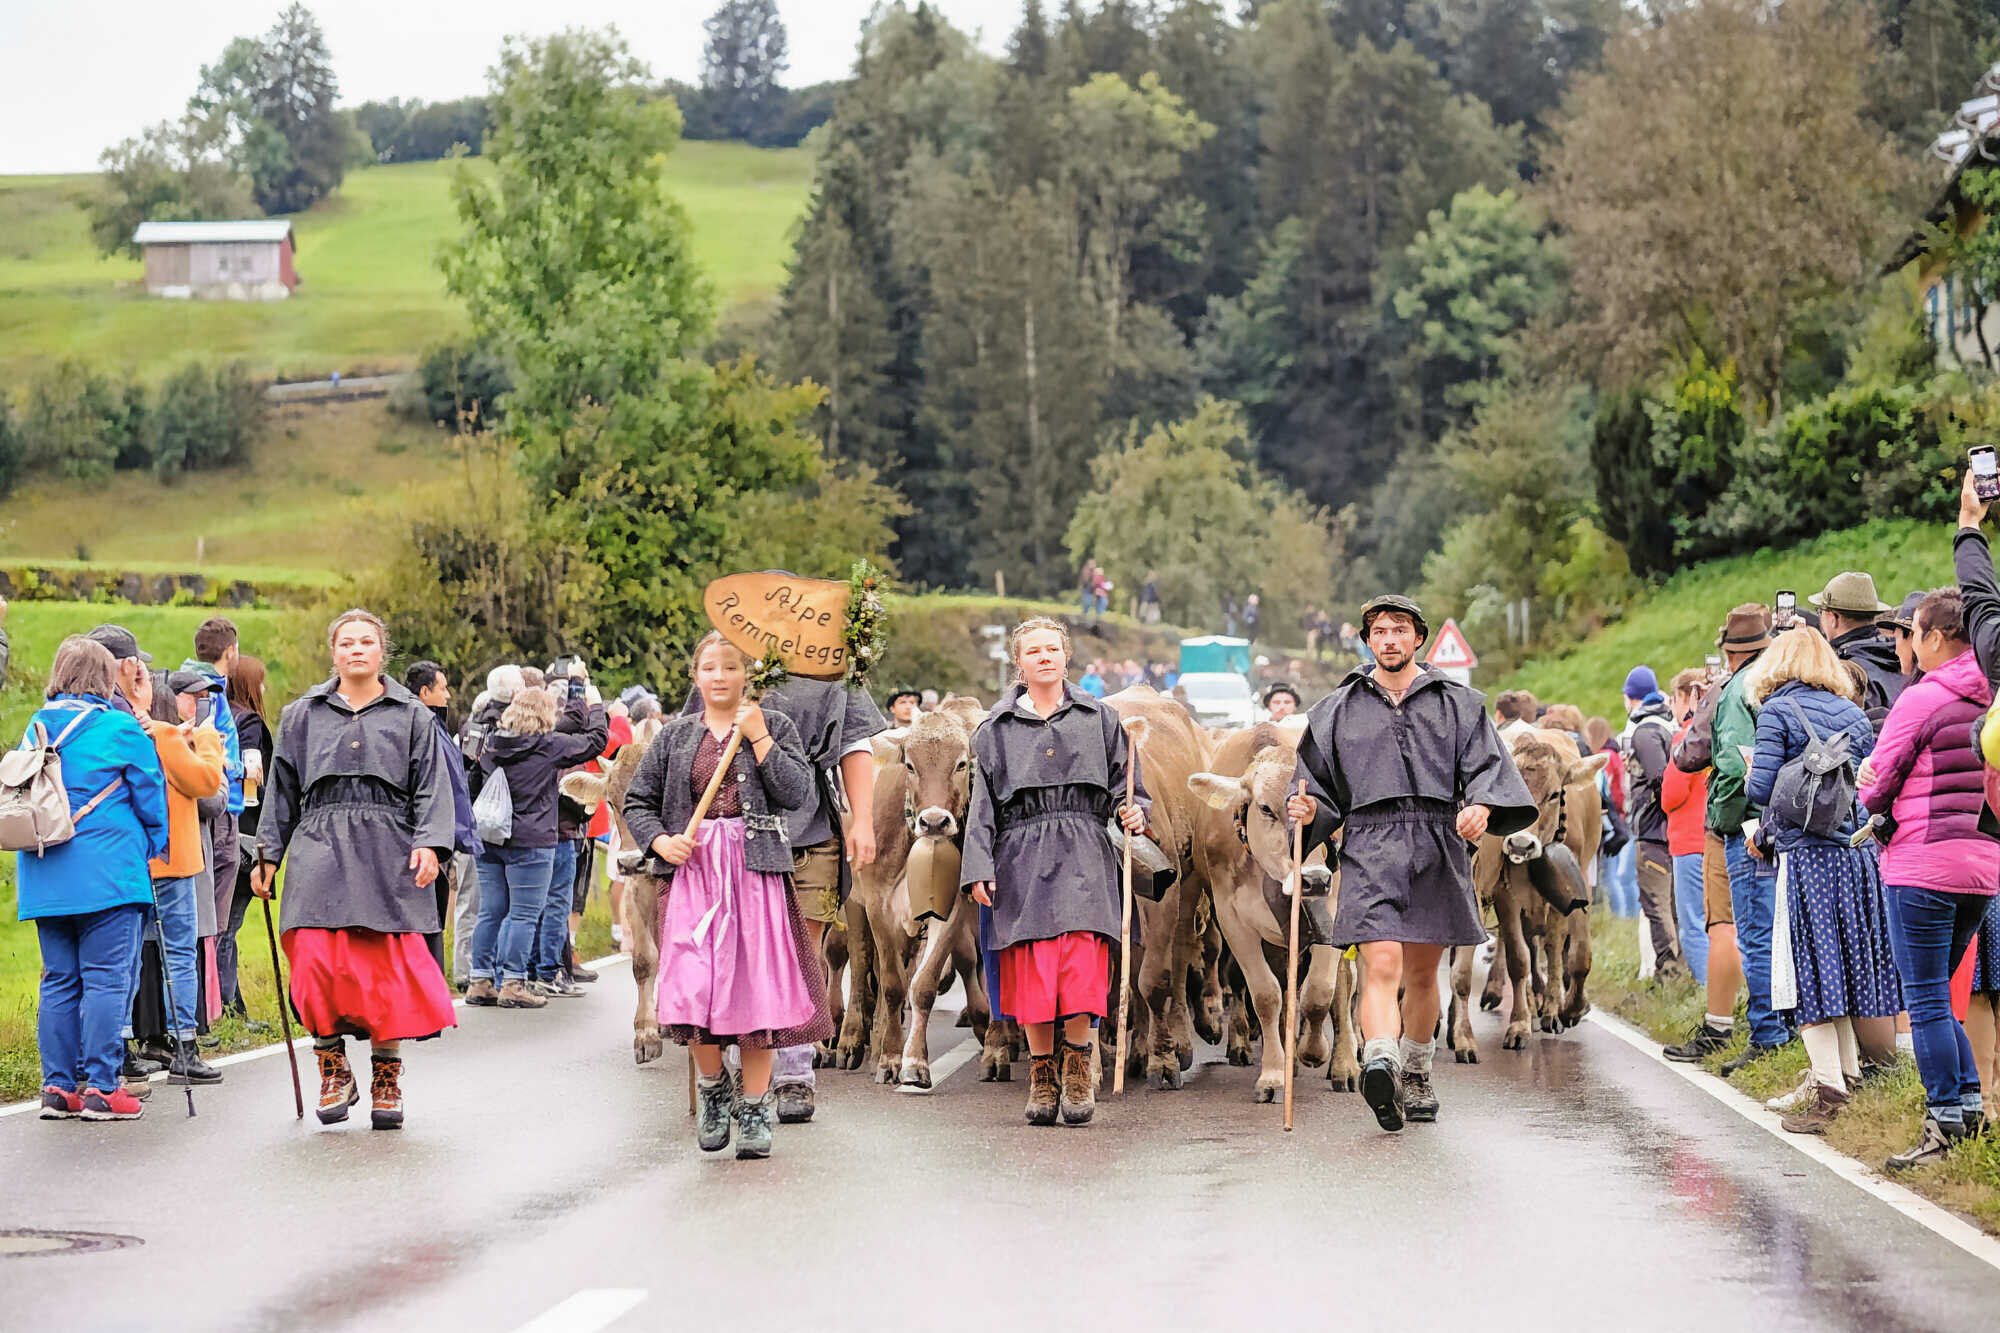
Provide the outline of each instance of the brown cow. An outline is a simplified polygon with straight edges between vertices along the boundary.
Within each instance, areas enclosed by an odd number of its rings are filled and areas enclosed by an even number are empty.
[[[1574,894],[1588,902],[1582,883],[1558,883],[1595,859],[1602,832],[1602,806],[1595,779],[1609,760],[1604,753],[1582,758],[1573,740],[1562,732],[1532,728],[1519,731],[1510,744],[1515,763],[1540,809],[1535,826],[1504,838],[1482,837],[1474,856],[1474,883],[1481,900],[1494,908],[1499,940],[1491,968],[1513,986],[1513,1000],[1502,1048],[1522,1049],[1532,1028],[1557,1033],[1580,1022],[1590,1006],[1584,991],[1592,957],[1586,905],[1567,912],[1550,898]],[[1454,948],[1448,1041],[1459,1063],[1477,1063],[1479,1050],[1470,1023],[1470,981],[1475,948]],[[1565,848],[1573,864],[1549,855],[1553,847]]]
[[[877,846],[875,860],[853,871],[851,892],[843,910],[846,930],[840,931],[852,971],[853,999],[840,1026],[832,1061],[839,1069],[859,1069],[870,1049],[876,1053],[875,1082],[894,1084],[900,1072],[903,1043],[903,1008],[907,987],[907,969],[916,935],[903,876],[914,835],[905,815],[905,783],[893,780],[897,766],[880,762],[880,752],[871,817]],[[924,722],[920,721],[905,733],[899,753]],[[956,731],[956,723],[943,724]]]
[[[1257,1101],[1273,1101],[1283,1085],[1283,967],[1289,928],[1289,910],[1282,921],[1277,908],[1291,874],[1293,837],[1283,809],[1293,787],[1299,730],[1265,724],[1229,735],[1216,749],[1209,771],[1195,775],[1190,785],[1206,804],[1198,836],[1199,857],[1215,900],[1215,915],[1248,991],[1247,1007],[1264,1037],[1262,1064],[1254,1093]],[[1358,1086],[1360,1069],[1352,1017],[1354,969],[1336,948],[1314,945],[1302,960],[1299,1061],[1312,1068],[1326,1063],[1333,1088],[1350,1092]],[[1230,1062],[1248,1063],[1247,1043],[1252,1019],[1240,997],[1230,1024]],[[1332,884],[1323,853],[1315,852],[1303,871],[1309,888]],[[1329,1048],[1324,1026],[1331,1015],[1334,1040]]]

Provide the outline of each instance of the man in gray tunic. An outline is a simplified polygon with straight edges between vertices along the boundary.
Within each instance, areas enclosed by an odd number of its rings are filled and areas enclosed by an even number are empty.
[[[1308,846],[1324,844],[1341,872],[1333,944],[1359,946],[1363,975],[1358,1017],[1364,1039],[1362,1091],[1384,1130],[1400,1131],[1405,1120],[1435,1121],[1439,1106],[1429,1077],[1439,1016],[1438,967],[1447,947],[1479,944],[1487,937],[1472,885],[1469,845],[1488,832],[1504,836],[1534,823],[1535,804],[1485,711],[1484,695],[1418,663],[1417,654],[1429,633],[1421,611],[1410,599],[1385,595],[1365,606],[1361,626],[1375,665],[1359,668],[1311,710],[1297,769],[1308,790],[1287,802],[1291,818],[1308,823]],[[1344,827],[1343,845],[1336,855],[1331,839]]]

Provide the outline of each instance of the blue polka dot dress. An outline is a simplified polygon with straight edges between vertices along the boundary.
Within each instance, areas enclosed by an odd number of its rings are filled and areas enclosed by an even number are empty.
[[[1986,910],[1972,947],[1976,959],[1973,986],[1974,993],[2000,992],[2000,894],[1987,899]]]
[[[1787,854],[1787,904],[1798,993],[1794,1022],[1806,1027],[1840,1017],[1888,1017],[1903,1009],[1899,978],[1892,957],[1888,915],[1874,847],[1855,849],[1811,838]]]

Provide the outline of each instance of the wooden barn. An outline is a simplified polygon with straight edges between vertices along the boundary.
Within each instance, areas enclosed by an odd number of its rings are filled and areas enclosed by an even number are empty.
[[[167,298],[254,301],[286,300],[300,281],[294,266],[295,244],[290,221],[283,219],[254,220],[202,222],[146,222],[139,224],[133,239],[143,248],[146,286],[150,294]]]

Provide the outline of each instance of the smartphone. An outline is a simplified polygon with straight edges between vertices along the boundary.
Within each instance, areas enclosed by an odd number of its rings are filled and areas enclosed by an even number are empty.
[[[2000,500],[2000,454],[1996,454],[1994,445],[1973,446],[1967,451],[1973,477],[1976,496],[1981,502],[1990,503]]]
[[[1711,654],[1706,656],[1706,665],[1710,681],[1718,683],[1725,679],[1726,675],[1721,655]]]
[[[1775,595],[1775,611],[1774,620],[1778,628],[1790,628],[1796,618],[1796,593],[1791,590],[1778,590]]]

